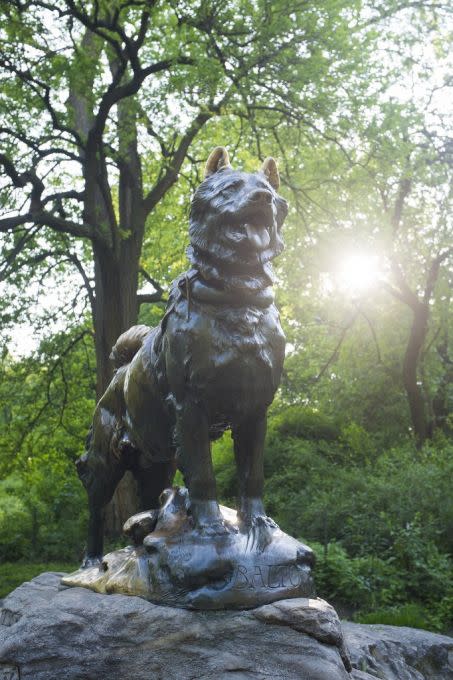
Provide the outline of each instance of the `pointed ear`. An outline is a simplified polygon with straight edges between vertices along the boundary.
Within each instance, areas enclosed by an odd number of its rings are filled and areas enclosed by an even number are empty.
[[[266,177],[270,185],[276,190],[278,190],[280,185],[280,179],[278,170],[277,165],[275,161],[272,157],[269,157],[264,160],[261,171]]]
[[[205,177],[207,177],[222,169],[227,167],[229,168],[231,167],[230,163],[229,156],[227,149],[219,146],[214,149],[211,153],[207,161],[205,169]]]

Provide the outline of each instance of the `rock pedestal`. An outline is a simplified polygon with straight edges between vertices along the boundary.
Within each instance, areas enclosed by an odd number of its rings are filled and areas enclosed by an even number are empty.
[[[388,680],[453,680],[453,638],[417,629],[376,624],[372,625],[365,625],[348,622],[342,622],[342,628],[350,654],[351,661],[355,669],[353,675],[354,680],[374,680],[379,677]]]
[[[303,598],[282,601],[247,611],[198,611],[158,605],[134,596],[99,594],[85,588],[69,588],[61,585],[61,574],[47,573],[23,584],[5,599],[0,617],[0,678],[11,680],[108,680],[133,677],[138,680],[239,680],[274,679],[347,680],[349,674],[345,667],[348,663],[342,640],[340,623],[334,610],[322,600]]]
[[[247,611],[199,611],[156,605],[142,598],[99,594],[85,588],[68,588],[61,584],[61,574],[47,572],[20,586],[0,604],[0,680],[115,680],[126,677],[136,680],[382,680],[453,680],[453,639],[423,631],[387,626],[370,626],[346,623],[341,627],[334,610],[322,600],[303,598],[279,601]],[[353,667],[350,674],[345,641]]]

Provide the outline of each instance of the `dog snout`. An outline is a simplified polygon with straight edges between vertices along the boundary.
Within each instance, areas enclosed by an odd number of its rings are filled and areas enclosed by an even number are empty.
[[[271,192],[265,189],[260,189],[252,192],[249,197],[249,201],[261,205],[271,205],[273,198]]]

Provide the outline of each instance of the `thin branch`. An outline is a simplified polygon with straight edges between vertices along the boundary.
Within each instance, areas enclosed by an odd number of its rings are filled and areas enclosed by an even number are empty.
[[[376,331],[371,320],[366,313],[360,306],[359,303],[356,303],[356,306],[359,312],[363,317],[367,323],[374,341],[378,363],[381,364],[383,363],[377,336]]]
[[[21,70],[12,63],[0,57],[0,64],[6,71],[14,74],[24,83],[29,86],[36,95],[40,98],[51,118],[53,129],[68,133],[75,141],[78,146],[83,147],[82,141],[76,130],[69,127],[60,122],[58,115],[51,101],[51,87],[46,83],[32,76],[30,70]]]
[[[400,266],[394,257],[390,257],[390,264],[392,273],[400,292],[400,299],[412,308],[415,309],[420,305],[420,300],[417,294],[409,287],[402,270]]]
[[[427,280],[424,293],[424,299],[425,303],[429,301],[431,297],[438,279],[439,272],[441,264],[453,253],[453,247],[436,256],[432,261],[428,273]]]
[[[139,306],[146,303],[166,302],[166,300],[160,292],[154,292],[156,293],[144,294],[137,294],[137,301]]]
[[[93,332],[86,329],[74,337],[66,348],[61,352],[56,360],[47,372],[46,399],[45,403],[40,407],[30,422],[29,420],[17,444],[17,449],[21,449],[26,437],[39,421],[45,411],[52,403],[50,392],[50,386],[52,382],[54,373],[59,367],[63,358],[69,354],[72,349],[76,346],[78,342],[82,341],[84,337],[88,335],[93,337]]]
[[[49,195],[43,198],[42,205],[46,205],[48,203],[52,201],[60,201],[64,199],[73,199],[83,203],[84,197],[84,191],[68,190],[69,191],[57,192]]]
[[[380,281],[380,286],[387,292],[395,298],[407,305],[413,306],[409,300],[401,291],[385,281]]]
[[[157,293],[161,295],[164,293],[164,289],[160,283],[150,276],[148,272],[142,267],[140,267],[139,272],[147,282],[151,284],[155,289]]]
[[[92,314],[94,319],[95,309],[95,297],[93,288],[83,266],[81,262],[75,253],[70,253],[67,259],[72,262],[79,272],[82,278],[86,290],[89,298]]]
[[[220,105],[214,107],[210,110],[200,111],[186,131],[173,155],[172,159],[167,165],[163,175],[148,193],[144,200],[144,207],[146,214],[149,214],[165,194],[177,180],[178,173],[183,163],[191,143],[207,121],[220,109]]]
[[[391,219],[393,230],[393,237],[395,238],[401,223],[402,214],[405,201],[411,190],[412,183],[410,179],[405,178],[398,181],[398,191]]]
[[[357,310],[351,317],[347,324],[343,328],[338,341],[333,351],[327,361],[318,373],[312,380],[313,383],[319,382],[326,372],[332,363],[338,358],[338,354],[342,344],[343,343],[348,332],[353,325],[358,316],[359,312]]]

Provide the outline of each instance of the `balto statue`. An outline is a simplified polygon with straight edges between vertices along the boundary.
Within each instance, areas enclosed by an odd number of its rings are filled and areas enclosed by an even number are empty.
[[[279,177],[275,161],[268,157],[259,172],[250,174],[232,169],[226,149],[218,146],[208,158],[205,178],[195,193],[190,210],[190,245],[187,252],[192,267],[173,282],[165,315],[158,327],[135,326],[121,336],[111,352],[117,371],[97,406],[86,452],[77,462],[78,472],[88,492],[90,517],[86,566],[102,558],[103,542],[103,510],[126,470],[131,470],[137,480],[143,509],[157,508],[160,493],[171,484],[176,467],[180,469],[189,492],[190,508],[194,529],[202,534],[220,534],[232,531],[219,511],[209,443],[231,427],[239,482],[238,516],[240,525],[247,531],[258,522],[276,526],[266,516],[263,504],[263,449],[266,427],[266,413],[279,384],[283,365],[285,341],[272,291],[273,277],[270,261],[282,251],[281,227],[287,214],[287,202],[278,195]]]

